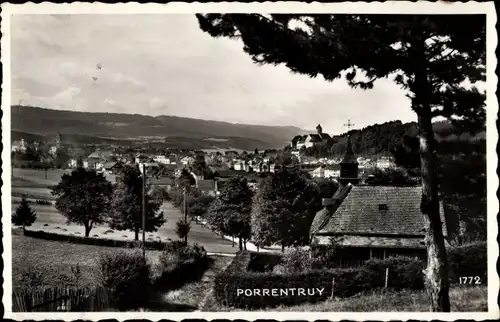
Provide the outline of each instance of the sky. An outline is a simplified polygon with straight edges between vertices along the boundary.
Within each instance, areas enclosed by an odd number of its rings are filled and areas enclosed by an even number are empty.
[[[221,38],[215,39],[200,30],[195,15],[179,14],[151,14],[147,15],[16,15],[12,17],[11,38],[12,104],[31,105],[54,109],[94,112],[110,112],[152,115],[169,115],[250,124],[275,125],[291,125],[312,130],[320,123],[325,132],[334,134],[345,132],[348,118],[358,128],[392,120],[415,121],[416,117],[404,92],[390,80],[378,80],[372,90],[351,89],[343,79],[328,83],[322,77],[314,78],[292,73],[284,66],[256,66],[243,51],[243,45],[240,41]]]

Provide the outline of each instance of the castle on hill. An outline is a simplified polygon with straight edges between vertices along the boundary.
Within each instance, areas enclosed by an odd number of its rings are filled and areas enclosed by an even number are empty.
[[[307,148],[319,145],[327,144],[325,143],[332,137],[328,134],[324,132],[320,124],[316,128],[316,133],[309,134],[303,135],[298,135],[293,138],[291,142],[291,147],[295,150],[299,150],[303,147]]]

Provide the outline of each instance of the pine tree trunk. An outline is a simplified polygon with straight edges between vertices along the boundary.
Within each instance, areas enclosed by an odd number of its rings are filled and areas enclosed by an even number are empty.
[[[438,191],[437,162],[435,152],[435,141],[432,123],[432,118],[430,102],[431,88],[428,80],[427,69],[427,59],[425,55],[424,39],[423,35],[414,43],[415,53],[415,98],[413,103],[418,115],[422,185],[421,209],[426,225],[427,266],[424,272],[430,304],[430,311],[435,312],[450,312],[448,272],[446,250],[440,214],[440,207]]]
[[[85,237],[89,237],[91,228],[89,227],[91,226],[85,225]]]
[[[242,239],[243,238],[239,237],[239,250],[242,251],[243,250],[243,246]]]
[[[285,250],[285,246],[282,242],[281,249],[281,251],[284,252]]]
[[[447,264],[447,258],[440,214],[437,180],[437,171],[436,158],[434,153],[432,125],[430,119],[419,116],[422,183],[422,194],[421,209],[425,217],[426,227],[427,267],[424,271],[430,300],[431,311],[436,312],[450,312],[448,273]]]

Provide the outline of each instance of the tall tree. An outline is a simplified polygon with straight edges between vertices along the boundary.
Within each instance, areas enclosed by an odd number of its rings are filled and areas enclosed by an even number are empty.
[[[85,236],[88,237],[92,228],[96,224],[103,223],[109,210],[110,200],[112,193],[112,184],[101,174],[92,169],[77,168],[69,174],[63,174],[60,181],[56,186],[52,187],[52,193],[56,198],[55,208],[67,218],[68,222],[79,224],[85,226]]]
[[[446,252],[439,211],[436,156],[434,150],[434,133],[431,121],[434,116],[448,117],[458,124],[470,127],[481,127],[485,120],[484,102],[485,94],[472,87],[462,86],[467,79],[471,84],[485,80],[485,15],[322,15],[278,14],[274,15],[248,14],[197,14],[200,28],[214,37],[240,38],[244,45],[243,50],[250,55],[255,63],[276,65],[283,64],[293,72],[304,74],[314,77],[321,74],[328,82],[344,76],[350,86],[371,89],[377,79],[390,77],[405,90],[411,101],[411,107],[418,117],[423,193],[421,207],[426,219],[426,240],[428,260],[425,274],[430,298],[430,310],[435,311],[450,311]]]
[[[24,231],[26,226],[31,226],[35,221],[37,217],[35,211],[32,210],[27,200],[23,197],[19,205],[16,209],[15,213],[12,215],[11,220],[14,225],[22,226]]]
[[[110,215],[110,228],[120,230],[129,230],[133,231],[135,240],[139,240],[139,233],[142,228],[142,196],[143,192],[142,183],[142,176],[141,172],[137,166],[124,166],[112,199]],[[146,195],[146,231],[150,232],[155,231],[165,223],[165,219],[160,209],[163,200]],[[150,187],[146,187],[146,193]]]
[[[230,235],[239,238],[239,249],[243,250],[243,241],[249,238],[251,233],[250,224],[250,216],[252,200],[252,192],[249,187],[246,178],[238,176],[232,178],[222,189],[219,196],[213,201],[207,216],[207,220],[211,226],[224,234]]]
[[[310,177],[307,173],[297,169],[290,169],[286,168],[270,175],[263,180],[254,198],[254,202],[251,217],[252,229],[254,232],[254,239],[261,246],[268,246],[274,244],[281,244],[283,252],[285,247],[305,245],[309,242],[309,230],[315,215],[321,208],[321,192],[319,187]]]

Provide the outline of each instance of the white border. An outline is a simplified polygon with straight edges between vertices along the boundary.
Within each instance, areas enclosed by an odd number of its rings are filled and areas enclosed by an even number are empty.
[[[303,13],[413,13],[465,14],[478,13],[487,14],[487,152],[488,246],[488,312],[446,313],[414,312],[363,312],[359,313],[347,312],[230,312],[157,313],[145,312],[121,313],[15,313],[11,312],[11,283],[5,282],[3,286],[4,290],[3,304],[5,309],[5,318],[42,320],[47,319],[73,320],[80,319],[92,320],[109,319],[144,319],[155,320],[166,319],[179,320],[189,318],[216,319],[242,319],[251,320],[258,319],[295,320],[299,319],[310,320],[324,319],[331,320],[401,320],[416,319],[427,320],[436,319],[450,321],[458,319],[494,319],[500,316],[497,301],[499,281],[495,266],[499,251],[496,239],[498,228],[496,216],[499,209],[499,204],[496,194],[499,182],[496,173],[498,159],[495,151],[498,138],[496,123],[498,104],[495,94],[498,81],[494,71],[497,63],[495,52],[497,45],[496,14],[493,2],[485,3],[472,2],[462,3],[453,3],[441,1],[434,3],[421,1],[415,2],[399,1],[395,2],[377,2],[365,3],[355,2],[333,3],[329,4],[292,2],[264,3],[196,3],[142,4],[134,3],[118,4],[88,3],[54,4],[45,2],[40,4],[29,3],[18,5],[2,3],[1,41],[3,70],[2,99],[2,142],[4,147],[2,152],[3,168],[2,205],[3,243],[4,277],[8,281],[11,276],[11,237],[10,220],[11,208],[10,197],[11,193],[10,162],[10,16],[14,14],[127,14],[146,13],[155,14],[178,13],[242,13],[246,12]]]

